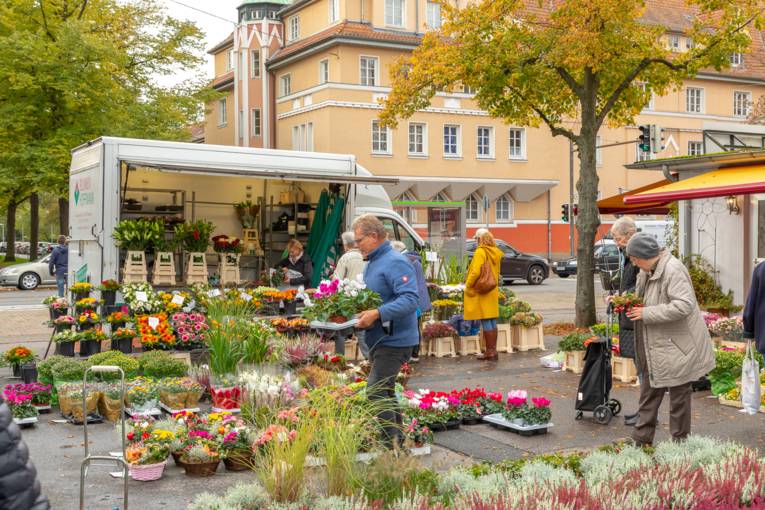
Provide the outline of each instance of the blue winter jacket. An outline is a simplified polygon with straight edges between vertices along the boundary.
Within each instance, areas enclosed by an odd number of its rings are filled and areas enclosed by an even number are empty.
[[[409,260],[404,254],[392,249],[389,242],[386,241],[368,255],[368,263],[364,272],[364,282],[368,288],[381,296],[383,304],[378,308],[381,317],[365,332],[365,340],[370,349],[382,345],[390,347],[411,347],[419,344],[419,333],[416,313],[419,303],[415,270]]]
[[[60,276],[65,276],[68,271],[68,246],[57,245],[53,250],[49,262],[49,270],[51,275]]]
[[[743,314],[743,320],[744,338],[755,338],[755,343],[758,351],[765,354],[765,262],[761,262],[754,269],[748,297]]]
[[[421,257],[416,253],[404,253],[409,259],[412,264],[415,271],[419,301],[419,310],[420,314],[430,311],[432,307],[422,267]]]

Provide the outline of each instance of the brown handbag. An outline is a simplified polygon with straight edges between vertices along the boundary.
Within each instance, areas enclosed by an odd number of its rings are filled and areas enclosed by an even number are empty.
[[[490,263],[487,256],[487,258],[481,268],[481,272],[478,278],[473,285],[473,289],[480,294],[485,294],[493,290],[497,287],[497,280],[494,274]]]

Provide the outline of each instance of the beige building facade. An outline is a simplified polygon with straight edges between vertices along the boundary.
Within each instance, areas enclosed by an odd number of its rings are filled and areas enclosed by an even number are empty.
[[[440,4],[423,0],[299,0],[291,4],[248,2],[239,7],[239,25],[230,38],[210,50],[215,57],[215,87],[229,95],[209,105],[205,128],[206,143],[352,154],[375,175],[399,176],[401,183],[387,188],[392,201],[464,201],[469,236],[476,228],[487,226],[519,250],[559,259],[569,255],[569,224],[561,221],[561,206],[569,201],[570,152],[568,139],[552,137],[548,129],[508,125],[479,109],[470,90],[437,94],[429,107],[400,122],[396,129],[383,129],[376,120],[381,110],[378,101],[390,92],[390,68],[419,44],[423,33],[440,25]],[[637,124],[659,124],[664,130],[665,148],[653,158],[721,151],[704,140],[704,129],[711,123],[745,124],[752,103],[765,92],[765,55],[756,37],[751,53],[730,56],[733,67],[724,74],[702,73],[678,90],[653,99],[637,118]],[[623,165],[647,157],[633,144],[598,149],[599,195],[606,197],[659,181],[662,175],[625,169]],[[614,129],[602,128],[598,144],[607,145],[638,138],[638,125]],[[692,43],[679,31],[666,36],[666,43],[676,51],[685,51]],[[416,226],[424,228],[424,215],[402,207],[400,211]],[[655,2],[648,9],[672,9],[666,2]],[[574,180],[578,179],[578,161],[574,157]],[[604,216],[603,232],[613,218]]]

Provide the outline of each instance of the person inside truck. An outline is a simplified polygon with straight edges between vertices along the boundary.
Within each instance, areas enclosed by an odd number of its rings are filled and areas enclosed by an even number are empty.
[[[288,244],[288,256],[281,261],[276,265],[276,269],[281,269],[284,274],[284,283],[288,285],[310,287],[312,276],[312,262],[309,256],[304,251],[302,243],[296,239],[291,239]]]

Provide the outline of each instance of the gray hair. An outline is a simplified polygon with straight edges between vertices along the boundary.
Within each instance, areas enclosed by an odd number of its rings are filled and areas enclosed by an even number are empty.
[[[376,234],[379,240],[383,240],[387,239],[387,232],[382,222],[373,214],[364,214],[355,219],[352,225],[354,231],[357,229],[361,231],[364,236],[372,234]]]
[[[354,233],[351,231],[345,231],[341,235],[342,242],[345,248],[350,249],[356,246]]]
[[[618,235],[623,236],[631,235],[637,232],[637,227],[635,221],[631,217],[623,216],[621,218],[617,219],[614,223],[611,228],[611,232]]]
[[[407,250],[405,243],[399,240],[391,240],[390,243],[392,248],[402,253]]]

